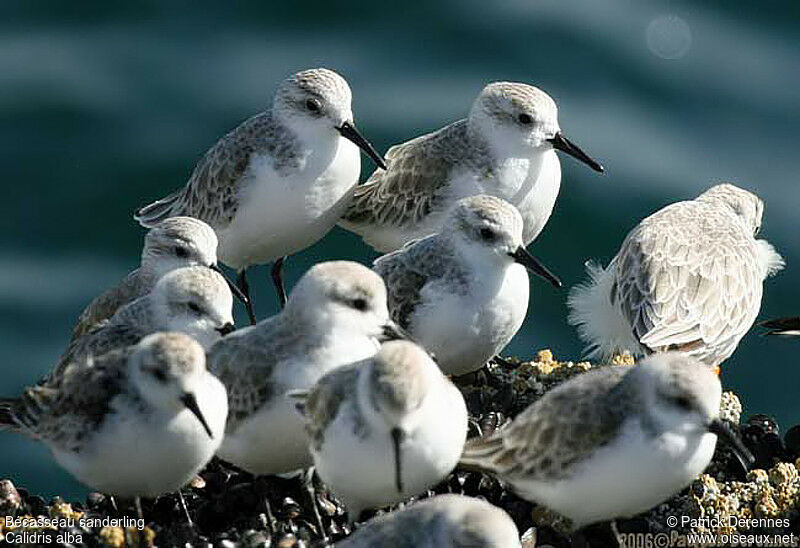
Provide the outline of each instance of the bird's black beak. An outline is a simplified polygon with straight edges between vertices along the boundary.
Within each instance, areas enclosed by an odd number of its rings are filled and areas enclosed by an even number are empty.
[[[746,473],[755,462],[755,458],[742,441],[733,431],[728,424],[717,418],[712,421],[708,426],[708,431],[715,434],[730,446]]]
[[[394,448],[395,470],[395,482],[398,493],[402,493],[403,491],[402,468],[401,445],[405,438],[405,433],[400,427],[396,427],[391,430],[392,441]]]
[[[392,321],[390,321],[383,326],[381,336],[378,338],[381,343],[393,340],[411,340],[410,334],[401,327]]]
[[[800,336],[800,316],[792,317],[780,318],[761,322],[759,325],[770,330],[763,334],[768,335],[795,336]]]
[[[554,137],[547,140],[552,144],[555,149],[560,150],[586,164],[592,169],[603,174],[604,170],[602,165],[590,157],[576,145],[566,138],[562,132],[557,132]]]
[[[379,168],[386,170],[386,165],[384,160],[381,156],[367,140],[362,136],[351,122],[344,122],[341,126],[337,128],[340,134],[345,138],[349,140],[359,147],[362,151],[374,161]]]
[[[213,434],[202,413],[195,398],[194,394],[190,393],[185,393],[181,398],[181,402],[195,415],[202,425],[209,436],[209,437],[213,439]]]
[[[509,254],[515,261],[523,266],[534,274],[548,281],[556,288],[562,288],[562,283],[558,277],[553,274],[550,270],[541,263],[522,246],[519,246],[515,252]]]
[[[235,326],[234,324],[229,322],[225,324],[221,327],[215,329],[223,336],[227,335],[232,332],[235,331]]]

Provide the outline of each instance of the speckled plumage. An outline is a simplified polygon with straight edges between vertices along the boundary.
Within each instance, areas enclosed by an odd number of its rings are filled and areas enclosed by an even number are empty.
[[[754,323],[760,308],[764,279],[782,268],[783,260],[766,241],[754,238],[761,223],[763,204],[755,195],[728,183],[713,187],[696,199],[669,205],[643,220],[628,234],[619,251],[606,269],[590,266],[590,283],[574,288],[569,300],[570,322],[579,326],[579,334],[589,344],[590,356],[604,358],[625,350],[639,355],[671,349],[683,350],[715,367],[732,354],[741,339]]]
[[[394,548],[514,548],[520,546],[519,533],[513,521],[506,512],[480,499],[457,495],[440,495],[413,504],[409,507],[375,518],[359,528],[350,536],[335,544],[336,548],[371,548],[379,546],[390,546]]]
[[[444,376],[424,349],[409,341],[391,341],[383,344],[376,355],[351,365],[337,368],[325,374],[307,393],[296,391],[289,394],[294,400],[300,399],[317,474],[346,505],[351,519],[357,519],[361,510],[389,505],[421,492],[442,480],[455,466],[464,444],[467,424],[466,406],[458,389]]]
[[[190,337],[180,333],[156,333],[145,338],[135,346],[114,350],[102,356],[72,363],[66,368],[57,386],[38,386],[27,389],[21,398],[0,401],[0,426],[19,431],[46,444],[58,462],[78,479],[94,489],[120,496],[155,496],[180,488],[212,457],[221,440],[227,405],[224,387],[205,370],[205,351]]]
[[[215,229],[219,238],[219,256],[221,261],[241,272],[251,265],[266,263],[294,253],[316,242],[332,228],[345,209],[350,191],[357,183],[360,171],[360,160],[357,146],[350,140],[354,131],[350,89],[345,79],[331,70],[319,68],[299,72],[282,82],[275,94],[271,108],[250,118],[220,139],[199,161],[186,185],[168,196],[138,210],[134,216],[143,226],[150,226],[169,215],[189,215],[203,220]]]
[[[284,310],[278,315],[227,336],[212,347],[208,355],[209,367],[228,388],[230,407],[226,438],[220,453],[223,458],[254,473],[280,473],[300,468],[310,459],[301,421],[285,394],[290,391],[309,389],[323,374],[335,368],[374,355],[386,326],[391,324],[386,306],[385,288],[379,276],[357,263],[337,261],[317,264],[302,277],[291,294]],[[354,301],[363,301],[363,310],[354,308]]]
[[[200,265],[210,267],[216,265],[217,238],[212,228],[200,220],[188,217],[172,217],[160,222],[146,235],[142,253],[141,266],[127,275],[118,285],[106,291],[97,297],[83,310],[73,330],[73,340],[84,335],[114,314],[122,306],[150,292],[160,278],[165,274],[179,267]],[[182,255],[178,257],[177,249]]]
[[[519,209],[525,222],[523,233],[525,244],[530,243],[541,231],[549,218],[559,190],[561,172],[552,142],[560,133],[555,102],[544,92],[525,83],[496,82],[486,86],[474,102],[468,118],[391,148],[386,155],[387,169],[375,171],[367,182],[355,189],[352,200],[339,225],[356,233],[378,251],[395,251],[406,242],[439,231],[449,210],[457,200],[471,195],[488,194],[507,200]]]
[[[448,215],[441,232],[409,243],[399,250],[378,258],[372,267],[387,283],[389,309],[393,319],[410,333],[411,337],[436,355],[441,368],[448,374],[461,375],[482,367],[486,361],[504,348],[520,327],[528,307],[528,277],[523,266],[517,263],[512,255],[523,245],[521,216],[512,205],[496,197],[480,195],[461,199]],[[492,230],[492,239],[488,241],[481,236],[481,230]]]
[[[487,437],[468,440],[461,461],[463,465],[494,473],[524,498],[542,504],[571,519],[576,528],[591,523],[630,516],[648,509],[688,485],[710,462],[717,440],[721,394],[720,382],[708,366],[685,354],[673,352],[655,354],[634,366],[608,366],[581,374],[552,389],[515,418],[511,424]]]
[[[123,306],[110,318],[104,321],[84,335],[72,340],[49,376],[49,382],[55,382],[70,363],[83,360],[90,356],[99,356],[111,350],[135,344],[147,334],[166,330],[185,331],[199,340],[201,344],[208,345],[221,336],[219,330],[232,323],[232,297],[224,278],[216,272],[205,267],[196,266],[176,269],[162,277],[155,285],[151,292]],[[190,302],[200,307],[199,313],[187,308]]]

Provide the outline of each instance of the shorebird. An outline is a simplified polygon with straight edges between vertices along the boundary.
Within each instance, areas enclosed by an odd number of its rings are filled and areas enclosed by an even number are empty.
[[[74,362],[83,360],[89,356],[99,356],[111,350],[135,344],[147,335],[160,331],[177,331],[190,335],[206,349],[223,336],[233,331],[232,296],[225,280],[219,273],[205,267],[196,266],[179,268],[163,276],[149,293],[120,308],[112,317],[103,322],[83,336],[72,341],[49,376],[49,383],[56,382],[65,368]]]
[[[345,79],[331,70],[319,68],[298,72],[287,79],[278,87],[271,109],[251,117],[219,140],[200,160],[185,187],[137,211],[133,217],[143,226],[150,227],[170,216],[187,215],[203,220],[215,230],[219,239],[218,255],[221,261],[238,272],[238,283],[247,300],[246,304],[251,323],[256,321],[245,271],[250,266],[274,261],[272,276],[282,306],[286,301],[281,272],[285,257],[311,245],[323,237],[336,223],[344,211],[360,173],[359,147],[381,167],[385,166],[381,157],[355,127],[351,107],[351,91]]]
[[[378,517],[363,525],[350,536],[335,544],[335,548],[372,548],[378,546],[388,546],[398,548],[520,548],[519,533],[513,521],[507,513],[483,500],[453,494],[436,496],[413,504],[407,508]]]
[[[344,503],[351,521],[355,521],[363,509],[384,507],[421,493],[443,480],[455,468],[463,449],[467,431],[467,409],[460,391],[443,374],[425,350],[410,341],[391,341],[384,344],[375,356],[348,366],[339,367],[323,376],[309,392],[292,392],[305,419],[316,473]]]
[[[605,269],[588,263],[589,281],[572,289],[569,297],[570,323],[578,326],[579,336],[588,343],[589,357],[604,359],[627,350],[638,356],[666,350],[681,350],[716,368],[734,352],[739,342],[753,324],[760,310],[764,280],[784,267],[783,259],[767,241],[756,238],[762,222],[763,203],[756,195],[730,184],[721,184],[712,187],[695,199],[671,204],[643,220],[629,233],[617,254]]]
[[[212,228],[202,221],[188,217],[172,217],[161,222],[148,232],[145,238],[140,267],[131,272],[117,285],[95,298],[82,312],[73,331],[73,339],[80,337],[112,316],[122,306],[150,292],[161,277],[176,269],[188,266],[205,266],[222,273],[218,266],[216,256],[217,238]],[[229,284],[232,290],[238,291],[235,285]]]
[[[560,163],[555,151],[560,150],[580,160],[596,171],[603,172],[603,167],[565,137],[558,124],[556,103],[544,91],[524,83],[496,82],[486,86],[475,101],[467,119],[460,120],[437,131],[393,147],[386,154],[387,169],[375,171],[367,182],[357,188],[340,225],[360,235],[364,241],[380,252],[394,251],[409,241],[440,231],[448,212],[460,198],[481,194],[497,196],[515,205],[523,217],[523,241],[526,245],[533,241],[547,223],[559,192],[561,177]]]
[[[562,283],[526,250],[522,241],[523,220],[516,208],[500,198],[481,195],[461,199],[448,215],[441,232],[410,243],[399,250],[375,260],[374,270],[382,276],[387,286],[389,308],[393,319],[410,334],[411,338],[436,356],[436,361],[446,374],[461,375],[477,370],[505,347],[522,325],[528,308],[529,282],[526,267],[558,288]]]
[[[469,440],[461,460],[462,465],[495,474],[523,498],[543,505],[570,519],[575,529],[597,522],[632,516],[653,507],[690,484],[709,465],[719,436],[730,443],[745,468],[753,463],[752,456],[726,423],[719,418],[721,387],[719,379],[707,365],[686,354],[671,352],[652,355],[635,366],[604,367],[581,374],[551,390],[516,417],[511,424],[488,437]]]
[[[0,428],[15,430],[42,442],[50,449],[56,461],[77,479],[92,488],[112,495],[137,499],[141,497],[154,497],[179,490],[211,459],[222,440],[227,412],[227,400],[224,386],[205,369],[205,355],[201,346],[189,336],[181,333],[155,333],[146,337],[134,346],[118,349],[98,357],[88,357],[89,366],[81,362],[71,363],[65,370],[57,387],[40,385],[26,389],[20,398],[0,400]]]

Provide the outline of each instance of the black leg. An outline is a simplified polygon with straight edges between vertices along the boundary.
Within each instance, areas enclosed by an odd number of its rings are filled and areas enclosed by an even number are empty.
[[[319,533],[324,540],[327,541],[327,535],[317,503],[316,494],[313,482],[314,469],[311,466],[304,474],[302,480],[311,506]]]
[[[178,490],[177,494],[179,498],[179,502],[187,522],[190,528],[194,529],[194,524],[189,512],[187,505],[181,490]]]
[[[251,325],[256,325],[256,317],[254,311],[251,297],[249,291],[249,285],[246,276],[246,268],[237,273],[237,284],[242,293],[246,297],[244,302]]]
[[[271,277],[277,293],[281,310],[285,307],[287,300],[282,277],[282,270],[286,257],[279,257],[274,263],[271,272]]]

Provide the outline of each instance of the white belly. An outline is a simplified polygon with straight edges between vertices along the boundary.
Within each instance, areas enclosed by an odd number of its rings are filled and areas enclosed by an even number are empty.
[[[98,434],[79,454],[53,450],[56,461],[80,481],[96,490],[123,497],[147,496],[152,497],[179,490],[211,459],[222,441],[227,413],[227,398],[224,387],[217,379],[205,383],[205,389],[195,395],[201,410],[215,437],[210,438],[196,416],[185,408],[174,414],[160,413],[149,415],[147,421],[142,420],[142,416],[122,410],[107,420]]]
[[[302,418],[288,397],[280,394],[227,435],[217,455],[254,474],[276,474],[290,472],[311,465],[311,458]],[[312,360],[285,362],[277,366],[274,381],[284,391],[309,389],[326,373],[340,366],[370,357],[376,353],[379,347],[377,341],[366,337],[357,339],[334,334],[331,339],[337,342],[315,354]]]
[[[422,289],[422,301],[411,318],[409,328],[413,338],[434,355],[443,373],[451,375],[463,375],[481,368],[487,361],[502,350],[510,341],[522,325],[527,312],[529,297],[529,280],[526,270],[521,265],[513,264],[506,271],[504,276],[494,283],[479,285],[467,295],[457,295],[443,291],[444,286],[435,282]]]
[[[601,449],[586,466],[582,465],[571,478],[549,484],[529,481],[513,481],[514,486],[522,496],[540,503],[571,519],[575,529],[589,524],[621,517],[628,517],[652,508],[684,488],[703,471],[710,461],[716,444],[716,436],[709,433],[701,434],[688,439],[669,434],[665,434],[654,440],[643,436],[638,427],[626,429],[625,444],[620,443]]]
[[[314,457],[316,470],[320,477],[346,505],[352,519],[362,510],[369,508],[378,508],[399,502],[422,492],[440,482],[454,469],[462,452],[466,437],[467,423],[466,407],[460,393],[451,385],[446,385],[448,390],[429,395],[420,413],[425,415],[417,428],[410,432],[401,449],[403,492],[398,492],[395,480],[394,449],[390,434],[386,429],[371,428],[366,438],[354,434],[350,413],[340,413],[325,433],[325,441]]]
[[[344,212],[360,173],[360,159],[357,147],[346,139],[338,138],[330,150],[313,151],[301,169],[287,176],[277,173],[272,167],[272,159],[264,157],[252,159],[249,169],[250,180],[239,196],[240,204],[236,216],[227,227],[218,231],[219,243],[218,254],[223,263],[239,270],[253,264],[263,264],[299,251],[318,241],[332,228]]]

